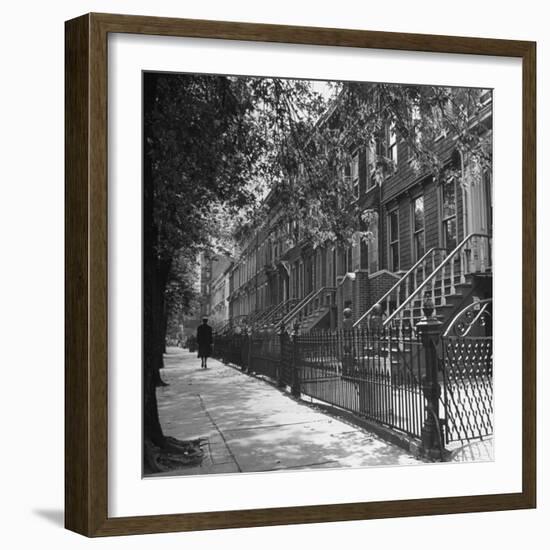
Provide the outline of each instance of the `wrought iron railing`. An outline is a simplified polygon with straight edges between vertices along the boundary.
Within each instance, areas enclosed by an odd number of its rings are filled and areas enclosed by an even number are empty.
[[[466,281],[466,275],[473,273],[484,273],[490,270],[492,265],[491,256],[491,238],[485,234],[474,233],[469,235],[433,269],[415,289],[408,293],[405,299],[385,320],[382,324],[386,327],[396,323],[402,325],[405,320],[413,324],[415,317],[414,310],[420,311],[424,304],[424,300],[429,297],[437,310],[437,306],[446,306],[446,296],[456,293],[456,285]]]
[[[285,330],[279,334],[249,334],[228,336],[215,340],[214,351],[216,357],[239,366],[248,372],[262,375],[277,381],[281,387],[287,387],[297,394],[301,394],[369,419],[415,437],[420,438],[424,414],[424,399],[421,382],[424,374],[424,367],[421,357],[422,344],[412,330],[393,329],[377,332],[361,330],[316,331],[304,334],[290,336]]]
[[[435,247],[425,253],[384,295],[363,314],[359,318],[353,325],[355,328],[363,325],[369,318],[379,303],[386,317],[388,316],[426,279],[426,276],[433,272],[445,257],[447,251],[443,248]]]
[[[443,362],[443,400],[445,415],[445,438],[447,443],[455,441],[466,442],[474,439],[488,437],[493,434],[493,342],[492,337],[458,336],[445,336],[442,340]]]
[[[262,331],[219,335],[214,338],[213,356],[240,367],[246,372],[271,378],[284,392],[289,390],[297,397],[304,395],[326,405],[345,410],[394,430],[422,441],[421,451],[432,458],[442,458],[456,443],[491,436],[493,429],[493,382],[492,338],[488,336],[473,336],[465,328],[463,336],[455,336],[447,332],[441,337],[441,347],[437,346],[433,338],[439,339],[439,332],[427,332],[433,326],[427,322],[417,328],[423,332],[420,339],[415,329],[407,327],[387,327],[377,331],[362,329],[311,332],[302,334],[295,330],[291,335],[283,328],[277,333]],[[473,317],[479,322],[482,315],[477,316],[487,302],[478,302],[479,310],[470,305],[460,313],[465,316],[470,310],[478,311]],[[430,425],[438,437],[424,439]],[[442,405],[443,417],[438,414]]]
[[[295,302],[291,308],[287,310],[287,311],[278,321],[280,325],[288,326],[289,318],[297,311],[301,308],[303,304],[309,300],[315,293],[315,291],[312,291],[304,297],[300,299],[296,299]]]
[[[252,334],[250,337],[250,362],[249,371],[266,376],[273,379],[277,379],[277,373],[281,360],[281,340],[278,334],[263,335]]]
[[[282,318],[286,315],[292,310],[299,301],[299,300],[295,298],[291,298],[278,304],[277,306],[262,319],[261,324],[263,326],[278,324]]]
[[[475,301],[464,308],[453,318],[443,335],[441,341],[443,386],[442,399],[444,411],[445,439],[447,443],[458,441],[464,443],[473,439],[489,437],[493,434],[493,351],[492,328],[492,298]]]
[[[217,359],[225,363],[231,363],[245,369],[248,364],[249,348],[249,339],[247,334],[224,333],[214,335],[214,341],[212,351],[212,356]]]
[[[422,346],[413,331],[392,329],[387,331],[371,332],[366,330],[338,331],[315,331],[298,337],[299,352],[298,361],[301,393],[372,420],[415,437],[420,438],[424,415],[424,399],[421,382],[424,372],[420,353]]]
[[[486,336],[492,335],[492,298],[480,300],[474,301],[456,314],[449,324],[443,336],[456,336],[465,337],[471,335],[480,335],[479,332],[482,331],[481,335]]]
[[[277,306],[277,305],[273,305],[266,307],[268,308],[258,310],[254,314],[249,317],[248,321],[248,325],[252,327],[262,325],[262,320],[266,318]]]
[[[231,320],[227,319],[213,324],[212,327],[214,333],[218,333],[219,334],[223,333],[227,331],[230,325],[230,321]]]
[[[315,291],[313,291],[300,302],[281,320],[281,324],[288,327],[292,326],[293,323],[297,321],[301,323],[308,317],[324,308],[329,308],[334,305],[336,288],[332,287],[323,287]]]

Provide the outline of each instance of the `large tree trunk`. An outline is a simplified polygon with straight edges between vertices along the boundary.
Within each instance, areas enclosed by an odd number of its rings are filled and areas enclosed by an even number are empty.
[[[156,278],[155,287],[152,289],[153,293],[153,309],[154,323],[151,344],[154,348],[154,352],[155,382],[157,386],[163,386],[167,385],[162,379],[160,375],[160,369],[164,368],[163,356],[166,351],[166,333],[167,327],[165,311],[166,307],[165,300],[165,293],[171,264],[171,260],[167,259],[161,260],[157,259],[155,263]]]
[[[159,420],[156,392],[159,376],[159,366],[163,356],[158,357],[158,326],[161,321],[158,316],[159,306],[159,285],[157,265],[157,255],[155,247],[157,240],[157,233],[153,215],[154,183],[151,160],[147,153],[145,144],[150,131],[145,116],[151,109],[154,102],[156,90],[156,78],[149,74],[144,80],[144,129],[143,162],[143,225],[144,229],[143,246],[143,312],[144,316],[143,323],[143,419],[144,441],[159,447],[164,447],[165,439]],[[152,469],[152,465],[144,464],[147,468]],[[143,456],[147,462],[146,451]]]
[[[167,353],[166,339],[168,326],[168,314],[167,310],[168,310],[166,303],[164,303],[163,314],[163,326],[164,340],[163,353]]]
[[[144,79],[144,131],[143,154],[143,324],[143,471],[147,473],[166,471],[201,462],[203,454],[200,440],[180,441],[164,435],[158,414],[157,387],[164,384],[159,376],[162,367],[166,335],[165,310],[165,291],[171,264],[171,258],[160,259],[157,247],[159,235],[154,215],[155,184],[151,160],[146,151],[145,144],[151,135],[145,114],[150,111],[155,101],[157,74],[148,74]]]

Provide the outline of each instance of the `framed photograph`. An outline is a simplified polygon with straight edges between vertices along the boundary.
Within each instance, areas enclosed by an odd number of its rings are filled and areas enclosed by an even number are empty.
[[[535,42],[101,14],[89,14],[66,22],[66,395],[66,527],[87,537],[531,508],[536,507],[536,307]]]

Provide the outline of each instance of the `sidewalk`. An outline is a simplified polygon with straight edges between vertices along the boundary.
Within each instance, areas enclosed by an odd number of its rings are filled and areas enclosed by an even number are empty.
[[[205,438],[205,456],[201,465],[170,472],[170,475],[183,475],[266,471],[287,469],[359,467],[416,464],[421,462],[398,447],[388,443],[365,430],[330,416],[294,399],[266,382],[244,374],[213,359],[208,360],[208,370],[201,370],[196,354],[177,348],[169,348],[161,376],[170,385],[158,389],[159,416],[165,434],[180,439]]]

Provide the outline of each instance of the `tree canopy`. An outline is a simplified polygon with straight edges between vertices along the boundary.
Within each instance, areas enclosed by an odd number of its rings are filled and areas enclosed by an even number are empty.
[[[262,223],[271,206],[261,202],[269,190],[274,190],[288,220],[299,220],[304,234],[316,244],[329,240],[349,240],[356,230],[360,216],[352,189],[343,174],[353,148],[359,145],[370,146],[376,156],[373,176],[380,184],[395,167],[380,145],[389,139],[387,128],[406,143],[413,156],[413,167],[419,172],[439,174],[444,162],[434,151],[433,143],[442,133],[456,135],[457,149],[484,166],[491,162],[491,148],[486,136],[471,127],[471,121],[481,108],[480,97],[484,91],[475,89],[351,82],[326,84],[327,93],[321,95],[309,80],[177,74],[155,75],[157,83],[152,111],[145,114],[152,129],[145,149],[151,160],[155,182],[154,217],[159,233],[157,249],[159,255],[171,257],[178,250],[185,249],[187,253],[203,250],[230,253],[232,238],[245,236],[251,227]]]

